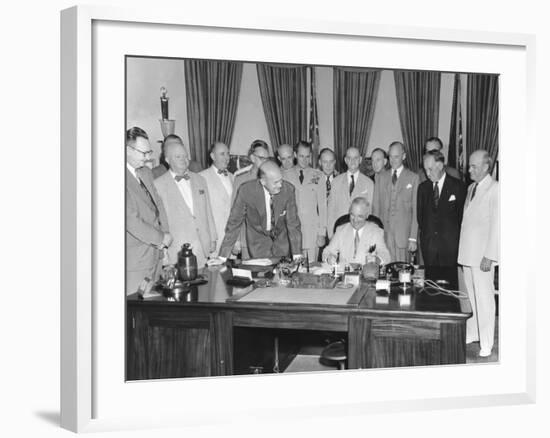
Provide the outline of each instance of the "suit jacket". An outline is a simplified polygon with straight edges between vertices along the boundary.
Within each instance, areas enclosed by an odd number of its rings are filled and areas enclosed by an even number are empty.
[[[474,183],[469,186],[464,209],[460,238],[458,258],[458,263],[467,266],[479,266],[483,257],[499,262],[500,242],[499,238],[500,228],[500,200],[499,183],[488,174],[478,185],[474,199],[471,198]]]
[[[217,238],[216,254],[218,254],[224,234],[225,228],[231,207],[232,192],[228,193],[225,188],[215,167],[212,166],[198,174],[203,177],[207,184],[210,200],[211,210],[214,220]],[[227,178],[232,188],[234,181],[234,175],[228,172]]]
[[[466,192],[465,188],[461,181],[446,173],[443,187],[439,187],[440,191],[438,206],[436,209],[433,199],[433,181],[427,180],[419,185],[417,199],[417,215],[419,231],[420,243],[425,266],[455,266],[457,262],[459,238]]]
[[[317,247],[317,236],[325,236],[326,232],[327,206],[325,177],[323,173],[317,169],[309,168],[303,169],[304,179],[301,184],[299,178],[300,172],[300,168],[296,166],[286,171],[283,171],[283,178],[294,185],[299,218],[301,223],[302,241],[302,247],[305,249],[312,249]]]
[[[210,207],[210,202],[208,189],[203,177],[193,172],[189,172],[193,201],[193,215],[178,188],[175,180],[170,172],[167,172],[155,180],[155,186],[165,206],[168,219],[169,229],[174,239],[167,252],[167,262],[173,264],[177,262],[178,253],[184,243],[190,243],[200,268],[204,265],[209,254],[210,244],[217,239],[214,221]]]
[[[446,174],[451,176],[456,179],[461,180],[460,172],[456,169],[455,168],[446,166],[445,168]],[[427,176],[424,169],[422,167],[418,172],[419,180],[419,184],[423,183],[423,182],[428,180]]]
[[[367,253],[370,246],[376,245],[376,249],[375,253],[379,256],[383,264],[389,263],[392,259],[384,240],[384,233],[382,229],[372,222],[367,222],[360,237],[358,249],[355,257],[353,257],[354,247],[354,228],[349,223],[339,226],[329,244],[323,251],[323,261],[330,254],[340,254],[340,262],[351,262],[364,264]]]
[[[264,258],[279,257],[302,253],[302,240],[300,220],[298,218],[294,186],[283,179],[281,191],[273,197],[275,225],[272,231],[274,238],[270,237],[270,232],[266,230],[266,203],[263,187],[259,180],[247,181],[239,187],[230,214],[225,231],[225,236],[220,249],[220,256],[228,257],[234,244],[239,236],[242,225],[245,224],[246,230],[246,239],[248,246],[248,251],[251,258]]]
[[[159,213],[157,218],[156,210],[149,196],[134,176],[126,169],[126,270],[131,271],[143,270],[155,267],[162,257],[162,251],[156,247],[162,243],[164,232],[168,232],[168,222],[163,203],[157,192],[153,183],[152,172],[148,167],[137,169],[136,174],[141,179],[151,195]]]
[[[409,237],[416,240],[418,231],[417,216],[416,210],[417,206],[418,175],[404,167],[394,187],[391,182],[392,174],[391,169],[378,173],[378,180],[375,185],[373,205],[373,214],[381,219],[386,233],[393,233],[396,243],[399,248],[404,248],[408,247]]]
[[[349,213],[349,208],[353,199],[357,197],[365,197],[372,207],[374,188],[374,184],[371,179],[359,172],[353,192],[350,197],[347,171],[334,178],[328,202],[327,230],[329,238],[332,238],[334,225],[337,219],[343,215]]]

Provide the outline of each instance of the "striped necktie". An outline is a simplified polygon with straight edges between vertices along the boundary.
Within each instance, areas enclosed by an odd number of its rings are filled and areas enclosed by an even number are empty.
[[[354,247],[353,258],[355,258],[357,254],[357,252],[359,245],[359,239],[360,241],[358,230],[354,230],[355,235],[354,240]]]

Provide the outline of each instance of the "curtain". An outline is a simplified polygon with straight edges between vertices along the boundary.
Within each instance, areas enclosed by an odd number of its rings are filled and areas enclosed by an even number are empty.
[[[261,98],[272,146],[273,152],[282,144],[294,145],[301,140],[307,141],[308,137],[307,108],[307,67],[299,66],[276,66],[265,64],[257,64],[257,71]]]
[[[422,158],[425,141],[429,138],[438,135],[441,72],[415,71],[394,71],[394,76],[399,117],[407,158],[408,166],[414,171],[418,171],[422,166]]]
[[[334,149],[339,169],[342,164],[346,149],[350,147],[357,147],[363,156],[366,152],[373,119],[380,80],[380,72],[376,70],[350,69],[334,67],[333,92],[334,114]]]
[[[467,83],[466,147],[468,159],[472,152],[478,149],[486,149],[493,160],[493,167],[498,155],[498,141],[499,129],[498,124],[499,110],[498,106],[499,102],[498,97],[498,75],[480,74],[468,74]]]
[[[236,62],[201,60],[185,60],[185,82],[187,97],[187,114],[189,130],[191,160],[197,160],[204,169],[209,162],[208,151],[211,144],[218,141],[222,142],[229,146],[233,133],[240,91],[242,75],[242,63]]]

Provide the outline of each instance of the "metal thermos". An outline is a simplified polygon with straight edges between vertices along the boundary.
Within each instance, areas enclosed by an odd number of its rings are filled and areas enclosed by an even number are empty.
[[[192,253],[191,247],[189,243],[184,243],[181,250],[178,254],[177,268],[179,276],[182,281],[191,281],[196,279],[198,274],[197,260],[196,256]]]

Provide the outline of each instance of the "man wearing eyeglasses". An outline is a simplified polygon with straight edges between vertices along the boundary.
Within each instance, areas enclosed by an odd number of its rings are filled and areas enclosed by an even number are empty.
[[[138,127],[133,127],[126,132],[126,155],[127,161],[126,182],[126,295],[136,292],[145,278],[156,281],[160,274],[162,268],[163,250],[171,244],[173,238],[168,231],[168,222],[163,203],[154,187],[152,172],[145,164],[150,160],[152,152],[146,132]]]

